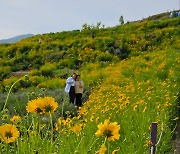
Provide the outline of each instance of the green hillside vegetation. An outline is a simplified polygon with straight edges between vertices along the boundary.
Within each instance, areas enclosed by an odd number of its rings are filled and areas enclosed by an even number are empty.
[[[176,136],[175,131],[178,118],[180,74],[179,70],[180,68],[180,17],[169,18],[166,13],[147,18],[140,21],[131,22],[113,27],[106,28],[98,22],[96,26],[84,24],[81,30],[76,30],[72,31],[39,35],[34,36],[13,44],[4,44],[0,45],[0,89],[1,93],[0,108],[2,109],[0,123],[1,124],[9,123],[13,115],[18,115],[22,118],[16,123],[15,123],[21,134],[12,145],[3,143],[3,140],[0,141],[0,151],[22,153],[25,151],[28,153],[66,153],[78,153],[82,154],[91,153],[95,153],[99,150],[107,149],[107,153],[112,153],[115,149],[119,154],[132,153],[149,153],[150,144],[150,126],[153,121],[158,122],[158,138],[157,153],[174,153],[174,147],[172,141]],[[83,96],[83,107],[78,110],[68,102],[68,95],[63,92],[65,86],[66,78],[74,71],[80,73],[85,85],[85,92]],[[26,111],[28,101],[36,100],[40,96],[43,98],[49,96],[53,97],[58,104],[57,112],[50,114],[31,114]],[[96,131],[103,127],[104,121],[107,125],[107,120],[117,123],[111,123],[111,128],[109,132],[105,132],[98,136]],[[107,136],[113,128],[117,131],[118,129],[118,134]],[[109,137],[115,137],[111,141]]]
[[[29,71],[30,76],[32,76],[33,83],[26,85],[21,85],[21,89],[24,86],[43,87],[45,81],[47,82],[48,78],[66,78],[68,75],[68,69],[79,69],[87,63],[99,63],[104,64],[117,62],[121,59],[124,59],[133,56],[137,56],[142,53],[154,51],[159,49],[164,50],[171,48],[178,48],[179,40],[178,38],[179,34],[179,18],[165,18],[167,19],[153,20],[145,20],[114,27],[110,28],[104,28],[100,25],[94,26],[84,25],[81,31],[77,30],[68,32],[54,33],[39,35],[24,40],[19,43],[0,45],[0,75],[1,84],[0,88],[3,92],[5,86],[14,82],[14,77],[12,77],[12,72],[23,71]],[[51,85],[49,85],[51,89],[59,88],[64,86],[64,81]],[[42,39],[42,43],[38,43],[40,38]]]

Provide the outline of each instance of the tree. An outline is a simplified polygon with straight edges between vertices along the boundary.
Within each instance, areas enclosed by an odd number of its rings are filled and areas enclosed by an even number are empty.
[[[122,14],[119,19],[120,25],[124,24],[124,20]]]
[[[96,28],[99,29],[100,29],[101,23],[102,22],[97,22]]]

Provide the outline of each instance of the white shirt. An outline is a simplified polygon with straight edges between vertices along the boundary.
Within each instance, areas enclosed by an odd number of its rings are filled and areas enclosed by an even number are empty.
[[[70,89],[71,86],[75,86],[75,81],[73,77],[69,77],[66,81],[66,86],[64,90],[65,90],[65,92],[69,93]]]

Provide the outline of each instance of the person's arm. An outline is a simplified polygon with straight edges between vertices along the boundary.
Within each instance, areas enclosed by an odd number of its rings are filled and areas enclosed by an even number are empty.
[[[66,81],[67,84],[72,84],[74,81],[75,80],[71,77],[69,77]]]

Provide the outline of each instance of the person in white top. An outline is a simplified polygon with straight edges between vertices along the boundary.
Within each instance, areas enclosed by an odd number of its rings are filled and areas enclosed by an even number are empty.
[[[65,89],[64,89],[66,93],[69,93],[69,99],[70,103],[74,104],[75,102],[74,103],[75,99],[75,83],[76,73],[73,73],[71,77],[69,77],[66,81],[66,85]]]
[[[75,91],[76,101],[75,105],[78,107],[82,106],[82,95],[84,91],[84,84],[82,80],[80,79],[80,75],[76,75],[75,87]]]

